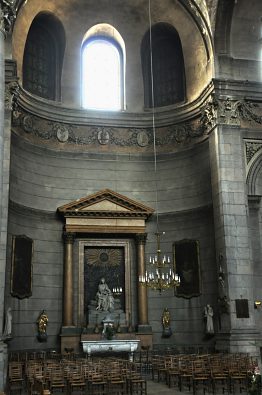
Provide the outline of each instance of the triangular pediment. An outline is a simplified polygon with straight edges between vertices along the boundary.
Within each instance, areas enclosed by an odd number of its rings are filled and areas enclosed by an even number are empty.
[[[105,217],[110,218],[115,217],[119,218],[124,217],[138,217],[146,219],[155,211],[153,209],[143,204],[109,189],[105,189],[96,193],[69,203],[58,208],[58,212],[62,214],[66,217],[73,217],[77,216],[86,217]]]

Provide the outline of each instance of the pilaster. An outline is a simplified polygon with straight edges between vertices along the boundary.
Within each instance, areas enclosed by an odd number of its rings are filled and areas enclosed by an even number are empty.
[[[243,106],[238,98],[220,96],[219,90],[214,97],[214,103],[216,111],[216,125],[210,133],[209,140],[214,218],[217,259],[217,267],[219,290],[218,304],[220,313],[220,331],[217,336],[217,348],[226,349],[232,352],[249,352],[253,354],[257,353],[256,347],[252,345],[259,334],[255,327],[254,310],[252,250],[250,244],[248,226],[248,207],[244,153],[244,146],[241,129],[241,110]],[[244,314],[240,314],[237,303],[243,304],[248,303]]]
[[[64,238],[64,289],[63,312],[63,327],[70,327],[74,326],[73,321],[73,245],[75,237],[75,233],[68,232],[64,232],[63,236]]]

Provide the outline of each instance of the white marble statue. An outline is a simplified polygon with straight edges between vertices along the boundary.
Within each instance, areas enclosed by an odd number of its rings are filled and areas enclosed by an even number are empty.
[[[214,330],[213,317],[213,308],[208,304],[207,304],[204,309],[204,314],[206,321],[206,333],[209,334],[214,334]]]
[[[98,290],[96,294],[97,305],[96,310],[103,311],[113,311],[114,309],[114,298],[112,293],[105,280],[106,279],[102,277],[98,286]]]
[[[12,312],[11,307],[8,307],[7,311],[6,312],[5,321],[4,334],[3,332],[4,337],[11,337],[12,331]]]

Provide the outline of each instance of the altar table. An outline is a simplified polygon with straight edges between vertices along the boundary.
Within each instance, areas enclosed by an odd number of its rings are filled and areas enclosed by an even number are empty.
[[[95,353],[104,352],[102,353],[117,352],[127,352],[129,355],[129,360],[133,362],[133,355],[134,353],[137,349],[140,342],[140,340],[116,340],[112,339],[112,340],[87,341],[81,341],[83,349],[83,351],[87,353],[89,358],[90,358],[91,354]]]

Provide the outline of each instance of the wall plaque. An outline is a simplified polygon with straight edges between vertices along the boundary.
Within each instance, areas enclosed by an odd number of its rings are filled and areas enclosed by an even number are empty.
[[[13,236],[12,241],[12,257],[11,280],[11,295],[21,299],[30,297],[32,294],[32,266],[33,244],[33,240],[26,236],[22,235]]]
[[[236,317],[239,318],[249,318],[249,311],[248,300],[246,299],[237,299],[235,300],[236,308]]]

